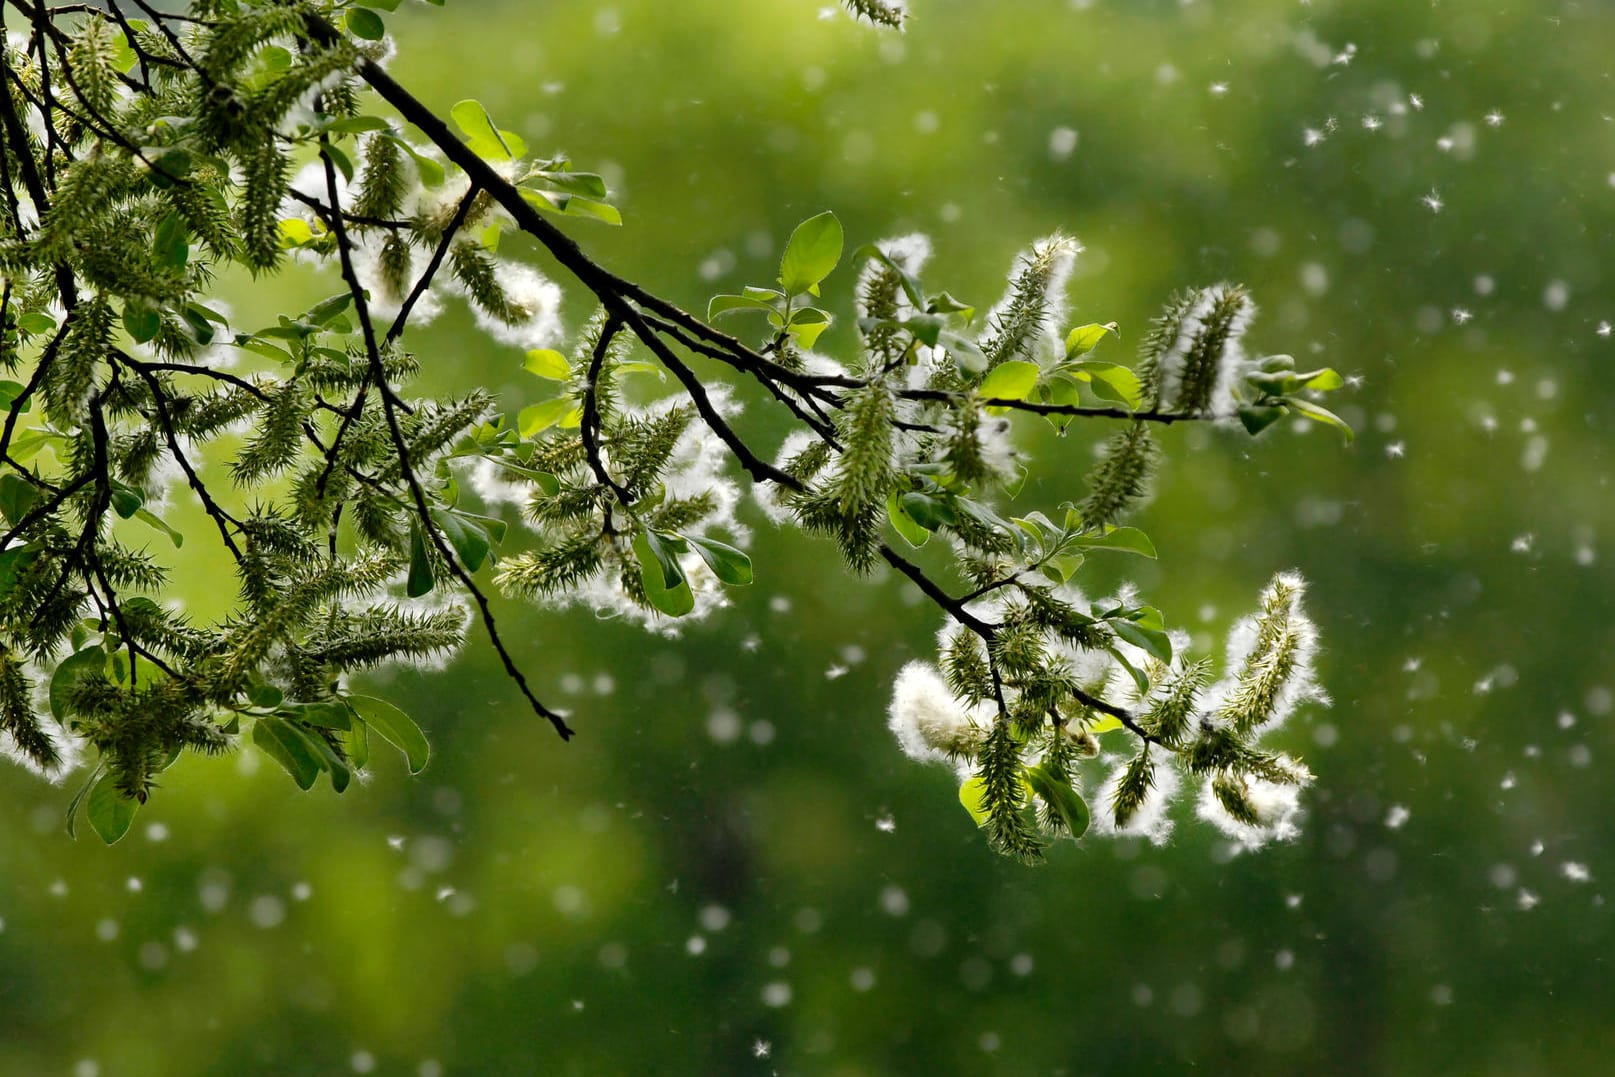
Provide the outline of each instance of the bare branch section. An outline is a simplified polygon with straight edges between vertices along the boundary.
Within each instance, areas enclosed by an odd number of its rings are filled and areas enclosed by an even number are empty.
[[[568,721],[538,698],[496,618],[493,592],[618,616],[664,633],[720,607],[753,577],[735,472],[748,476],[764,513],[833,540],[855,572],[884,564],[908,580],[947,619],[939,665],[899,678],[892,723],[912,755],[947,759],[971,774],[988,838],[1008,854],[1035,860],[1050,835],[1087,829],[1079,766],[1111,727],[1139,741],[1141,759],[1111,797],[1112,829],[1145,818],[1167,756],[1211,783],[1211,798],[1253,835],[1273,823],[1270,790],[1304,781],[1300,768],[1255,740],[1315,690],[1298,583],[1276,583],[1225,688],[1183,657],[1157,611],[1129,596],[1090,602],[1076,584],[1086,557],[1156,554],[1150,539],[1120,522],[1144,499],[1160,455],[1150,430],[1181,422],[1224,422],[1253,434],[1287,416],[1339,423],[1315,401],[1341,379],[1244,349],[1253,309],[1243,289],[1219,284],[1174,298],[1129,365],[1107,358],[1117,326],[1066,318],[1065,282],[1079,245],[1056,233],[1017,258],[1004,297],[984,313],[921,280],[928,244],[916,236],[847,251],[834,214],[811,217],[789,239],[776,281],[715,298],[702,318],[613,273],[587,254],[570,229],[622,223],[601,178],[534,151],[471,100],[438,114],[385,71],[378,12],[336,3],[195,0],[184,15],[117,0],[105,9],[0,0],[8,32],[0,58],[0,361],[14,380],[0,380],[0,747],[46,769],[83,748],[122,797],[90,797],[92,825],[111,841],[184,751],[221,751],[247,736],[306,789],[323,776],[340,792],[380,737],[420,770],[427,741],[397,704],[354,692],[351,678],[384,663],[428,664],[455,650],[477,620],[532,711],[569,738]],[[408,387],[423,364],[408,329],[457,301],[535,378],[537,403],[508,408],[474,385],[456,397],[416,397]],[[1014,505],[1030,463],[1016,447],[1013,420],[1116,423],[1081,496],[1045,512]],[[258,329],[233,323],[211,292],[222,268],[274,274],[297,262],[330,266],[343,285],[331,298]],[[217,541],[234,565],[237,611],[204,624],[163,603],[182,543]],[[561,285],[498,253],[503,231],[532,236],[599,311],[570,341],[558,322]],[[820,304],[821,284],[847,265],[856,319],[834,335],[839,361],[813,351],[835,319]],[[740,413],[742,391],[777,410],[794,430],[779,451],[763,450]],[[170,494],[201,506],[210,531],[184,536],[160,516]],[[898,29],[903,4],[847,0],[853,15]],[[33,684],[44,678],[60,733],[33,710]],[[713,324],[728,316],[759,331],[743,338]]]

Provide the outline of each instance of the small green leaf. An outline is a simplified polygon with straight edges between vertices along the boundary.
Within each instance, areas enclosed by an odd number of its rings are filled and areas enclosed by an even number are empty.
[[[651,533],[643,530],[634,539],[633,548],[641,566],[641,580],[646,592],[646,598],[653,608],[670,617],[684,616],[694,609],[693,594],[676,560],[671,561],[676,583],[669,584],[668,565],[663,562],[663,555],[669,556],[664,543],[653,543]]]
[[[31,312],[18,318],[16,324],[19,331],[26,335],[36,335],[50,332],[56,328],[57,322],[55,318],[43,312]]]
[[[615,226],[621,226],[622,220],[620,211],[609,203],[575,196],[571,196],[558,208],[565,215],[591,218]]]
[[[23,394],[26,388],[22,383],[11,380],[0,379],[0,410],[9,411]],[[25,414],[32,410],[32,402],[31,398],[24,402],[18,414]]]
[[[345,731],[351,728],[351,721],[349,709],[340,702],[321,701],[309,703],[289,703],[282,706],[279,713],[283,717],[296,719],[306,725],[339,731]]]
[[[468,145],[478,156],[488,160],[509,160],[525,155],[526,149],[525,143],[518,137],[496,128],[483,105],[474,99],[467,99],[454,104],[449,115],[467,138]]]
[[[1087,805],[1068,782],[1059,779],[1049,773],[1042,765],[1026,768],[1025,776],[1034,793],[1053,809],[1073,838],[1080,839],[1088,830],[1090,823],[1090,814]]]
[[[722,294],[713,297],[709,304],[707,318],[709,322],[725,314],[747,310],[771,312],[776,311],[776,303],[759,297],[742,295]]]
[[[429,762],[430,747],[419,726],[404,712],[387,701],[363,695],[350,695],[345,697],[346,701],[362,721],[396,748],[405,754],[411,773],[420,773]]]
[[[833,212],[826,211],[798,224],[788,242],[781,263],[780,282],[785,291],[792,295],[802,294],[815,288],[835,268],[841,257],[844,240],[842,226]]]
[[[106,652],[101,645],[97,644],[80,650],[59,663],[51,678],[48,691],[50,711],[59,723],[65,724],[69,713],[68,699],[76,682],[82,679],[105,679]]]
[[[14,590],[20,576],[40,555],[41,550],[31,544],[26,546],[18,546],[0,552],[0,601]]]
[[[1151,541],[1143,531],[1133,527],[1112,527],[1107,528],[1103,534],[1095,533],[1072,536],[1071,543],[1085,549],[1099,549],[1130,553],[1153,559],[1158,556]]]
[[[868,259],[873,260],[884,266],[895,275],[911,304],[918,310],[927,310],[927,305],[922,296],[921,283],[917,278],[903,268],[885,252],[873,244],[864,244],[853,253],[853,261],[858,262]]]
[[[1037,364],[1021,360],[1013,360],[999,364],[989,372],[978,388],[978,395],[987,400],[1024,401],[1036,386],[1041,371]]]
[[[597,174],[537,169],[528,174],[523,182],[537,181],[548,185],[560,191],[590,199],[603,200],[608,197],[607,187],[602,177]]]
[[[887,514],[892,526],[909,545],[917,548],[923,546],[930,538],[931,532],[914,520],[903,508],[897,494],[893,492],[887,497]]]
[[[547,496],[553,497],[560,492],[560,481],[555,475],[527,468],[502,459],[496,459],[495,462],[507,470],[530,480]]]
[[[369,763],[369,748],[368,727],[350,707],[351,722],[349,731],[339,734],[338,739],[353,770],[363,770]]]
[[[76,839],[77,817],[81,807],[105,770],[104,763],[98,763],[85,781],[71,799],[65,814],[64,823],[67,836],[72,839]]]
[[[122,313],[122,323],[131,338],[138,343],[147,343],[156,337],[161,328],[161,317],[157,310],[137,301],[126,301]]]
[[[333,143],[327,142],[320,145],[320,154],[331,162],[337,171],[341,173],[345,180],[350,184],[354,181],[355,173],[355,168],[351,159],[346,152]]]
[[[986,370],[989,361],[976,343],[964,335],[950,331],[940,334],[940,344],[962,369],[970,373],[980,373]]]
[[[245,692],[246,697],[254,706],[267,709],[272,709],[281,705],[284,701],[284,692],[278,687],[267,683],[259,682],[248,686]]]
[[[1162,630],[1146,627],[1136,622],[1120,618],[1108,621],[1113,630],[1119,638],[1138,647],[1162,662],[1170,662],[1172,657],[1172,646],[1168,634]]]
[[[412,518],[410,543],[411,555],[410,564],[406,584],[406,594],[410,597],[420,597],[432,591],[435,586],[435,580],[427,548],[427,541],[418,519]]]
[[[176,548],[182,547],[184,542],[184,535],[172,527],[152,512],[142,507],[135,512],[134,517],[151,527],[166,534]]]
[[[723,583],[736,586],[750,585],[753,581],[753,567],[749,556],[737,548],[707,538],[686,535],[682,536]]]
[[[491,538],[485,529],[479,524],[453,512],[434,509],[431,514],[432,519],[455,552],[468,572],[477,572],[485,562],[491,550]]]
[[[282,719],[268,715],[256,719],[253,730],[253,741],[260,749],[281,764],[298,786],[305,791],[311,789],[323,767],[319,754],[307,736]]]
[[[15,527],[26,517],[38,500],[38,493],[35,487],[15,473],[7,472],[0,476],[0,512],[9,524]]]
[[[1354,431],[1342,418],[1325,408],[1294,397],[1281,398],[1285,406],[1305,418],[1337,428],[1342,433],[1345,443],[1350,444],[1354,438]]]
[[[177,268],[185,266],[189,256],[189,231],[185,220],[179,213],[171,212],[163,217],[155,231],[153,243],[154,253],[159,264]]]
[[[572,369],[566,357],[559,352],[551,349],[535,349],[527,351],[523,367],[528,372],[545,379],[563,381],[570,377]]]
[[[959,789],[959,799],[978,827],[986,826],[990,813],[986,801],[986,782],[981,776],[974,776],[964,782]]]
[[[1286,413],[1284,408],[1279,406],[1243,406],[1238,409],[1238,418],[1246,430],[1254,437],[1284,417]]]
[[[385,36],[385,23],[375,12],[363,7],[349,8],[346,17],[347,27],[354,35],[364,40],[379,41]]]
[[[141,508],[144,503],[144,493],[136,488],[113,479],[110,484],[110,503],[117,515],[125,520],[133,517]]]
[[[112,773],[105,773],[96,781],[87,798],[86,816],[96,834],[108,845],[114,844],[128,832],[139,805],[134,798],[126,796],[118,789]]]
[[[1070,369],[1080,378],[1089,382],[1096,396],[1122,404],[1130,410],[1137,410],[1142,404],[1142,385],[1136,373],[1129,368],[1118,364],[1085,361],[1071,365]]]
[[[899,504],[903,511],[917,524],[928,531],[935,531],[944,526],[957,522],[957,514],[953,506],[947,500],[916,491],[901,494]]]
[[[1065,355],[1069,358],[1084,354],[1094,349],[1108,333],[1119,335],[1119,328],[1116,322],[1102,324],[1091,323],[1073,328],[1068,335],[1065,345]]]
[[[1118,648],[1112,646],[1105,649],[1131,677],[1141,696],[1146,695],[1150,690],[1150,684],[1148,678],[1130,662]]]
[[[518,427],[522,437],[528,439],[559,423],[563,428],[577,425],[570,418],[575,414],[581,419],[581,410],[570,396],[562,396],[525,408],[518,414]]]

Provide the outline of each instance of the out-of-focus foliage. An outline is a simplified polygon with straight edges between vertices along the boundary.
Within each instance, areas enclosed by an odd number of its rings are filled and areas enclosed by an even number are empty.
[[[1605,248],[1613,216],[1600,99],[1612,15],[1590,4],[1164,3],[930,0],[896,39],[803,9],[707,1],[468,6],[388,17],[403,46],[396,70],[442,108],[465,96],[612,181],[628,227],[592,246],[619,273],[662,284],[687,306],[770,276],[794,223],[833,204],[851,236],[933,232],[941,278],[960,296],[989,295],[1023,237],[1067,228],[1088,247],[1075,269],[1074,314],[1137,338],[1159,298],[1188,280],[1243,279],[1264,304],[1263,341],[1363,380],[1342,413],[1361,432],[1354,448],[1278,428],[1259,441],[1168,430],[1159,498],[1141,517],[1164,561],[1126,567],[1142,589],[1171,588],[1177,620],[1219,637],[1278,564],[1305,572],[1327,646],[1318,662],[1336,709],[1281,733],[1319,776],[1303,837],[1226,864],[1217,838],[1183,827],[1168,850],[1123,841],[1064,856],[1035,877],[986,853],[944,775],[905,765],[880,720],[892,674],[934,650],[933,625],[901,583],[827,589],[833,550],[763,530],[752,558],[801,566],[793,578],[739,593],[727,617],[667,642],[579,614],[509,614],[542,687],[590,716],[590,734],[563,748],[520,707],[488,654],[373,689],[410,695],[423,727],[457,731],[413,781],[399,759],[372,785],[300,798],[277,774],[219,783],[202,762],[175,771],[160,802],[114,850],[59,838],[61,791],[7,774],[0,946],[7,1004],[0,1070],[22,1073],[385,1072],[1156,1072],[1187,1068],[1322,1073],[1600,1073],[1611,1044],[1602,957],[1611,929],[1600,891],[1612,848],[1601,763],[1609,750],[1608,427]],[[435,391],[487,382],[515,406],[534,385],[451,310],[431,330],[462,359],[421,374]],[[241,316],[313,303],[333,289],[286,280],[235,285]],[[1092,461],[1084,432],[1032,447],[1078,474]],[[229,595],[186,595],[197,614],[222,612]]]

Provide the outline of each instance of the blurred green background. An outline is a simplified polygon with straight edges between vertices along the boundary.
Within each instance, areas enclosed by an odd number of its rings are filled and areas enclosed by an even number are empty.
[[[445,670],[390,678],[435,741],[433,765],[415,780],[388,756],[365,787],[304,795],[253,754],[182,764],[116,848],[60,832],[68,792],[10,769],[0,785],[0,1073],[21,1075],[540,1074],[1603,1074],[1615,1049],[1606,880],[1615,840],[1608,781],[1612,588],[1608,255],[1615,205],[1610,86],[1615,10],[1586,0],[1414,4],[1403,0],[919,0],[907,35],[878,34],[810,1],[461,2],[389,16],[401,48],[393,71],[435,107],[477,96],[502,124],[611,178],[627,226],[572,229],[606,265],[695,309],[713,292],[767,279],[794,222],[832,207],[855,243],[920,229],[936,241],[928,281],[989,305],[1017,248],[1060,227],[1086,243],[1071,290],[1076,319],[1122,322],[1124,354],[1165,295],[1186,284],[1243,279],[1263,308],[1250,342],[1361,378],[1337,403],[1361,434],[1349,449],[1327,430],[1244,436],[1173,428],[1156,501],[1141,518],[1163,555],[1131,578],[1209,648],[1277,568],[1307,574],[1335,706],[1292,723],[1280,738],[1319,774],[1299,841],[1231,859],[1216,834],[1186,818],[1169,847],[1090,841],[1031,871],[992,855],[957,802],[951,774],[908,764],[884,729],[888,684],[904,660],[929,654],[939,619],[897,580],[847,578],[826,545],[756,522],[759,581],[718,618],[669,641],[587,615],[500,607],[521,661],[580,731],[568,746],[524,711],[480,636]],[[515,405],[538,397],[515,352],[492,345],[454,309],[414,340],[435,390],[489,383]],[[1040,477],[1022,498],[1049,504],[1077,494],[1097,427],[1057,440],[1028,425]],[[329,294],[334,283],[294,272],[235,298],[243,321]],[[782,428],[758,405],[746,430],[771,447]],[[568,324],[588,314],[574,287]],[[205,576],[184,597],[207,604]]]

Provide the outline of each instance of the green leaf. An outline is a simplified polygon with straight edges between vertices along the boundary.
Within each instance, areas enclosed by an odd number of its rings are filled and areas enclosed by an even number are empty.
[[[963,370],[972,373],[980,373],[986,370],[989,360],[974,341],[961,334],[950,331],[940,334],[940,344]]]
[[[1251,436],[1256,436],[1281,419],[1286,413],[1284,408],[1279,406],[1243,406],[1238,409],[1238,419]]]
[[[1085,549],[1101,549],[1135,554],[1153,559],[1158,556],[1151,541],[1143,531],[1133,527],[1117,527],[1111,526],[1102,535],[1097,533],[1076,535],[1071,538],[1072,544]]]
[[[641,566],[641,577],[647,600],[653,608],[670,617],[684,616],[694,609],[694,598],[687,582],[674,559],[673,568],[676,574],[676,583],[668,584],[667,565],[663,563],[662,556],[666,552],[664,543],[653,543],[650,531],[641,531],[634,539],[633,548]]]
[[[385,36],[385,23],[375,12],[363,7],[349,8],[346,17],[347,27],[354,35],[364,40],[379,41]]]
[[[528,372],[545,379],[563,381],[570,377],[572,369],[566,357],[559,352],[551,349],[535,349],[527,351],[523,367]]]
[[[284,701],[284,692],[278,687],[267,683],[259,682],[248,686],[245,692],[246,697],[254,706],[267,709],[272,709],[281,705]]]
[[[41,551],[31,544],[0,551],[0,601],[14,590],[20,576],[39,555]]]
[[[278,762],[288,773],[299,787],[305,791],[311,789],[320,771],[325,768],[318,752],[307,736],[282,719],[268,715],[256,719],[253,730],[253,740],[256,746]]]
[[[434,508],[431,512],[431,517],[468,572],[477,572],[485,562],[491,550],[492,543],[488,532],[479,524],[451,511],[444,511]]]
[[[156,337],[161,328],[161,318],[159,312],[143,303],[132,301],[126,301],[122,313],[122,324],[129,335],[136,343],[147,343]]]
[[[65,725],[69,713],[68,700],[74,686],[81,679],[105,679],[106,651],[99,643],[79,651],[60,662],[52,675],[48,690],[49,707],[57,722]]]
[[[935,531],[944,526],[957,522],[957,514],[954,508],[948,501],[922,492],[912,491],[901,495],[899,502],[900,507],[915,523],[929,531]]]
[[[826,211],[808,219],[797,226],[787,244],[781,263],[780,282],[787,294],[796,295],[811,291],[835,268],[841,257],[844,240],[842,226],[833,212]]]
[[[509,160],[526,155],[526,144],[517,136],[496,128],[483,105],[474,99],[466,99],[455,104],[450,111],[451,118],[466,136],[469,147],[479,156],[487,160]]]
[[[349,709],[342,702],[321,701],[309,703],[294,703],[284,704],[278,713],[283,717],[296,719],[306,725],[338,731],[345,731],[351,728],[351,719]]]
[[[86,812],[87,818],[93,830],[108,845],[114,844],[128,832],[139,806],[134,798],[125,796],[117,787],[112,773],[105,773],[98,779],[88,795]]]
[[[909,545],[917,548],[923,546],[929,540],[931,532],[914,520],[902,507],[897,494],[893,492],[887,498],[887,514],[892,526]]]
[[[777,308],[774,302],[754,296],[724,294],[714,296],[710,303],[706,319],[710,322],[727,313],[750,310],[772,312]]]
[[[1034,793],[1053,809],[1073,838],[1080,839],[1088,830],[1090,823],[1090,814],[1087,805],[1068,782],[1059,779],[1049,773],[1042,765],[1026,768],[1025,776]]]
[[[1132,369],[1118,364],[1084,361],[1071,366],[1077,377],[1089,382],[1096,396],[1122,404],[1129,410],[1137,410],[1142,404],[1143,393],[1140,379]]]
[[[963,783],[959,790],[959,799],[978,827],[985,826],[990,815],[986,800],[986,782],[981,776],[974,776]]]
[[[660,574],[661,582],[665,588],[674,588],[687,579],[676,555],[686,548],[685,544],[676,537],[665,536],[647,529],[636,536],[636,552],[639,539],[643,538],[645,548],[650,554]]]
[[[163,217],[155,231],[153,243],[154,253],[159,264],[177,268],[185,266],[189,255],[189,231],[185,220],[179,213],[171,212]]]
[[[166,534],[176,548],[182,547],[184,542],[184,535],[172,527],[152,512],[142,507],[135,512],[134,517],[151,527]]]
[[[11,380],[0,380],[0,409],[9,411],[23,394],[26,388],[22,383]],[[25,414],[32,410],[32,401],[31,397],[24,402],[18,414]]]
[[[525,408],[518,414],[518,427],[522,437],[528,439],[559,423],[563,428],[577,423],[571,421],[573,414],[581,418],[581,410],[570,396],[562,396]]]
[[[16,325],[19,331],[26,335],[37,335],[53,331],[57,325],[57,320],[48,314],[41,312],[32,312],[23,315],[17,319]]]
[[[737,548],[703,537],[684,535],[682,536],[722,582],[729,585],[741,586],[753,583],[753,567],[749,556]]]
[[[1146,627],[1136,622],[1122,618],[1116,618],[1108,621],[1113,630],[1119,638],[1138,647],[1162,662],[1170,662],[1172,657],[1172,645],[1166,632],[1159,629]]]
[[[1281,399],[1285,406],[1305,418],[1337,428],[1342,433],[1345,443],[1350,444],[1354,438],[1354,431],[1342,418],[1325,408],[1294,397],[1285,397]]]
[[[983,380],[977,391],[980,397],[989,400],[1023,401],[1029,396],[1035,387],[1041,371],[1036,363],[1020,360],[1012,360],[1000,364],[992,369]]]
[[[418,519],[412,517],[410,544],[411,556],[406,585],[406,594],[410,597],[420,597],[432,591],[435,586],[435,580],[427,549],[427,541]]]
[[[574,196],[567,198],[563,206],[557,206],[565,215],[591,218],[615,226],[621,226],[622,220],[620,211],[609,203],[580,197]]]
[[[69,838],[76,839],[76,827],[79,810],[105,770],[104,763],[98,763],[89,776],[70,800],[64,819],[65,830]]]
[[[338,739],[353,770],[362,770],[367,766],[369,759],[369,749],[368,726],[350,709],[351,721],[349,730],[338,735]]]
[[[442,164],[418,150],[405,139],[390,131],[383,134],[410,155],[413,159],[423,185],[433,188],[440,186],[446,181],[446,174]]]
[[[1106,647],[1107,652],[1116,660],[1131,677],[1141,696],[1147,694],[1151,688],[1148,678],[1132,664],[1117,647]]]
[[[34,486],[13,472],[7,472],[0,476],[0,512],[11,526],[18,526],[38,501],[38,491]]]
[[[1073,328],[1068,335],[1065,344],[1065,353],[1067,358],[1085,354],[1095,348],[1107,334],[1115,334],[1119,336],[1119,328],[1116,322],[1103,324],[1091,323]]]
[[[125,520],[133,517],[141,508],[144,502],[144,493],[136,488],[113,479],[110,484],[110,503],[117,515]]]
[[[355,174],[355,168],[351,159],[346,152],[333,143],[326,142],[321,144],[319,153],[331,162],[335,169],[341,173],[346,181],[351,184],[354,180]]]
[[[602,177],[597,174],[537,169],[530,172],[523,182],[535,180],[567,193],[591,199],[603,200],[608,197],[608,190]]]
[[[419,774],[429,762],[430,747],[419,726],[404,712],[387,701],[363,695],[348,695],[345,699],[362,721],[389,743],[404,753],[412,774]]]
[[[496,458],[495,462],[507,470],[530,480],[547,496],[553,497],[560,492],[560,481],[555,475],[535,470],[518,465],[505,460]]]

